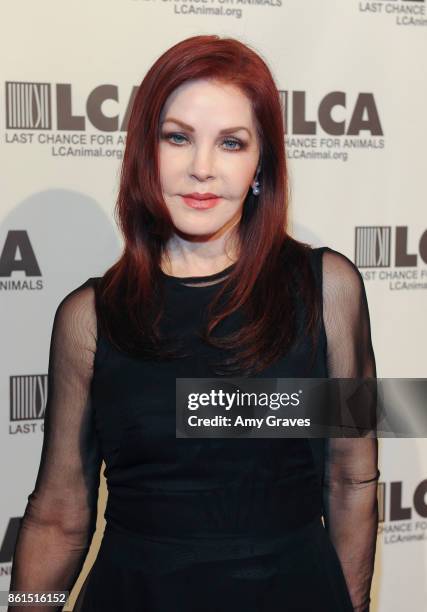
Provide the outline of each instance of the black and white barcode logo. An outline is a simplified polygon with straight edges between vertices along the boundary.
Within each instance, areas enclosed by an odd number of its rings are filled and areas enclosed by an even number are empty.
[[[391,227],[387,226],[368,226],[364,227],[356,227],[355,244],[355,263],[359,268],[368,267],[389,267],[390,263]]]
[[[357,226],[355,230],[355,249],[354,262],[361,271],[361,275],[365,281],[374,281],[387,282],[389,290],[427,290],[427,228],[419,234],[418,243],[414,242],[417,238],[417,233],[410,230],[409,226]]]
[[[46,405],[48,386],[48,376],[45,374],[37,375],[16,375],[10,376],[10,422],[29,420],[44,419]]]
[[[427,264],[427,228],[422,232],[418,242],[418,252],[412,252],[409,245],[410,239],[409,226],[395,226],[392,234],[392,226],[359,226],[355,228],[355,262],[357,266],[361,268],[386,267],[394,266],[400,268],[416,268],[423,264]],[[392,246],[392,238],[395,245]],[[413,233],[411,237],[413,241]]]
[[[51,108],[51,85],[48,83],[24,82],[6,82],[5,100],[6,114],[6,128],[11,129],[21,129],[48,130],[52,129]]]

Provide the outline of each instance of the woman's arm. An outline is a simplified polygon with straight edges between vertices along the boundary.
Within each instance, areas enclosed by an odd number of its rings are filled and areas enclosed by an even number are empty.
[[[326,440],[326,452],[323,494],[325,525],[340,560],[354,609],[358,612],[369,611],[370,590],[374,566],[378,520],[377,483],[380,473],[378,469],[378,442],[374,432],[370,438],[330,438]],[[371,339],[369,313],[363,279],[357,267],[341,253],[327,249],[323,255],[323,310],[327,342],[327,353],[328,375],[332,378],[376,378],[376,365]]]
[[[97,498],[102,460],[95,431],[90,399],[90,387],[97,341],[97,330],[93,287],[85,284],[64,297],[57,309],[51,334],[48,376],[48,394],[44,425],[44,435],[39,468],[34,490],[29,496],[19,531],[14,554],[10,590],[35,591],[71,590],[82,568],[96,525]],[[62,605],[57,607],[47,606],[9,606],[10,612],[34,612],[62,610]]]

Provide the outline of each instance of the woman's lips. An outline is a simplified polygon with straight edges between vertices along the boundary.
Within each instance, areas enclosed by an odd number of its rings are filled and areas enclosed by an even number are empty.
[[[199,209],[206,209],[211,208],[218,204],[221,198],[219,197],[201,200],[185,196],[182,196],[185,203],[192,208]]]

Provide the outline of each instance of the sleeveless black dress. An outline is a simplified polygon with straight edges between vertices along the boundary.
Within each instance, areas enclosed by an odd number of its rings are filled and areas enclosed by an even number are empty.
[[[321,522],[321,489],[316,467],[308,439],[175,439],[175,377],[215,377],[205,358],[216,349],[202,347],[193,332],[198,326],[202,312],[217,287],[217,283],[199,285],[203,281],[215,281],[223,276],[223,272],[205,277],[179,279],[165,275],[168,322],[176,329],[182,330],[192,347],[192,357],[172,363],[139,363],[120,354],[99,337],[93,385],[93,399],[98,429],[103,445],[109,494],[105,516],[107,525],[100,550],[87,585],[80,609],[84,612],[125,610],[129,612],[209,611],[276,612],[306,610],[346,612],[353,610],[338,559]],[[304,366],[309,357],[309,342],[304,350],[264,371],[263,376],[299,377],[307,374]],[[327,377],[323,331],[312,376]]]
[[[336,469],[347,489],[327,488],[322,479],[321,455],[309,439],[235,438],[176,439],[175,379],[179,377],[215,377],[209,363],[216,350],[202,343],[195,333],[201,324],[203,312],[228,268],[217,274],[183,279],[163,274],[166,300],[165,325],[179,331],[191,350],[191,356],[173,361],[150,362],[135,359],[116,350],[99,331],[91,374],[85,380],[89,389],[86,403],[81,400],[81,428],[78,451],[83,454],[84,483],[90,500],[93,528],[97,464],[89,445],[99,444],[96,460],[104,459],[108,496],[105,514],[106,526],[98,555],[74,605],[74,612],[345,612],[369,610],[369,592],[375,548],[376,505],[375,480],[378,476],[374,440],[361,441],[371,445],[350,455],[346,465],[352,478]],[[296,349],[263,371],[262,377],[328,377],[327,335],[322,321],[316,354],[310,370],[311,344],[305,337]],[[316,281],[322,285],[322,255],[326,249],[344,264],[359,284],[361,300],[365,295],[358,271],[344,256],[324,247],[310,251]],[[59,351],[66,352],[65,331],[61,334],[61,319],[58,313],[52,337],[51,378],[59,377]],[[36,489],[29,498],[24,521],[36,512],[37,498],[48,497],[47,470],[41,467]],[[22,588],[25,562],[18,554],[15,563],[15,588]],[[73,319],[75,344],[77,321],[84,321],[84,299],[67,318]],[[57,580],[58,589],[71,587],[81,567],[83,557],[69,570],[70,585]],[[47,416],[52,422],[61,409],[54,406],[56,392],[53,381]],[[46,447],[41,464],[52,466],[46,459],[55,430],[52,424],[46,435]],[[338,348],[329,358],[329,370],[344,362]],[[357,481],[356,459],[369,460],[370,474],[360,465],[362,477]],[[97,282],[95,277],[74,292],[75,301]],[[53,543],[59,553],[72,546],[66,541]],[[328,472],[329,483],[335,478],[332,452]],[[366,325],[367,310],[359,309],[359,325]],[[321,518],[327,512],[332,518],[327,532]],[[86,552],[90,543],[87,537],[81,539],[81,551]],[[360,607],[352,607],[349,584]],[[373,358],[370,336],[365,334],[369,355]],[[359,533],[350,534],[359,519]],[[361,519],[364,498],[366,519]],[[63,381],[63,394],[71,382]],[[228,321],[230,331],[238,322]]]

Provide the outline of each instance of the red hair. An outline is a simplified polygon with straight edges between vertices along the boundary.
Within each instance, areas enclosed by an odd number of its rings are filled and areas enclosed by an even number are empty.
[[[309,255],[310,246],[294,239],[287,233],[289,191],[284,139],[283,111],[278,91],[268,66],[256,52],[238,40],[211,35],[201,35],[186,39],[174,45],[156,60],[145,76],[136,94],[130,115],[115,213],[119,227],[124,237],[124,250],[118,261],[111,266],[100,280],[97,293],[98,319],[103,332],[115,347],[135,357],[159,357],[177,356],[176,352],[167,347],[159,333],[159,323],[163,312],[160,263],[167,242],[174,232],[172,220],[162,196],[158,163],[159,126],[162,109],[170,94],[183,83],[192,79],[212,79],[238,87],[251,102],[261,144],[260,195],[255,198],[250,189],[244,202],[242,216],[238,227],[239,259],[210,304],[208,322],[204,335],[205,341],[215,346],[231,350],[232,354],[216,373],[253,375],[262,370],[288,351],[297,338],[296,295],[302,300],[306,313],[305,329],[314,337],[319,315],[319,301]],[[239,308],[243,309],[247,319],[244,328],[226,337],[212,337],[211,333],[219,322]],[[226,306],[215,311],[223,293],[231,289]]]

